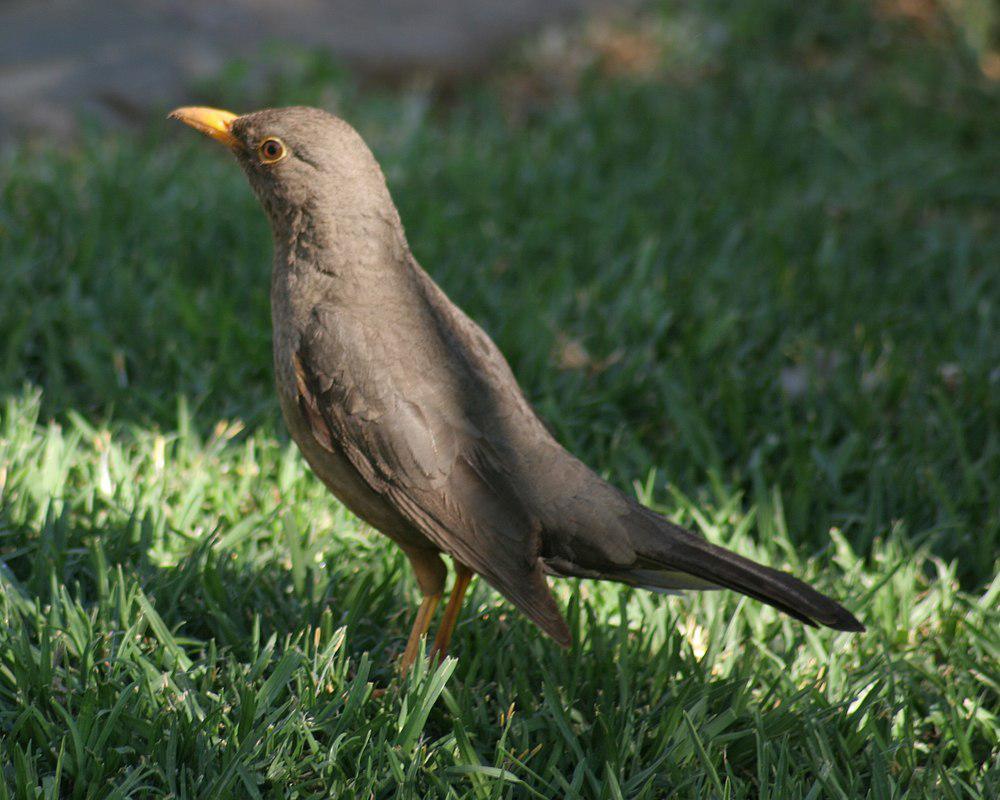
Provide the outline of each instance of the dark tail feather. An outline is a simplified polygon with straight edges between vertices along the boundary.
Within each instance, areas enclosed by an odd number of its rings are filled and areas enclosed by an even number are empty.
[[[818,592],[802,581],[786,573],[764,566],[711,543],[659,517],[646,517],[636,537],[635,550],[649,563],[664,570],[680,571],[703,579],[722,587],[732,589],[764,602],[810,625],[821,625],[843,631],[860,632],[866,629],[853,615],[837,602]]]

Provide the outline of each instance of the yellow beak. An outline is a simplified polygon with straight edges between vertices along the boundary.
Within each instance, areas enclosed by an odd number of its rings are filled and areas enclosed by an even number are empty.
[[[231,134],[230,129],[233,120],[237,119],[238,115],[222,110],[206,107],[180,107],[169,113],[168,118],[177,119],[233,149],[241,148],[241,143]]]

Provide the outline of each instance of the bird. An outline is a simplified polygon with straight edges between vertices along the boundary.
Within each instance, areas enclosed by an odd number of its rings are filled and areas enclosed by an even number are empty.
[[[447,583],[446,555],[454,563],[455,579],[429,654],[434,658],[446,654],[472,576],[480,576],[558,644],[569,647],[573,637],[547,583],[549,577],[599,579],[666,593],[713,589],[735,590],[772,606],[808,625],[859,633],[865,628],[845,607],[795,577],[729,551],[659,515],[597,475],[556,440],[530,404],[501,351],[482,328],[453,303],[415,260],[380,166],[360,135],[345,121],[322,110],[303,106],[265,109],[241,115],[213,108],[187,105],[169,114],[231,149],[269,220],[274,240],[270,290],[274,373],[280,405],[288,430],[313,472],[353,514],[396,542],[410,562],[422,597],[398,666],[408,671],[419,655]]]

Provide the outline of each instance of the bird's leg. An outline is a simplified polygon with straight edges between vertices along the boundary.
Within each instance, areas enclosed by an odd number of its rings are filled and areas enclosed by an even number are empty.
[[[447,651],[461,608],[465,594],[474,573],[467,567],[456,560],[455,565],[456,578],[431,650],[431,662],[438,658],[443,658]]]
[[[442,595],[447,570],[437,551],[403,548],[413,569],[422,593],[423,597],[410,633],[405,650],[399,663],[399,670],[405,674],[415,661],[420,648],[420,641],[427,631]]]
[[[400,671],[405,674],[410,668],[416,659],[420,646],[420,640],[426,633],[432,620],[434,612],[441,598],[440,594],[424,595],[420,605],[403,654],[399,664]]]

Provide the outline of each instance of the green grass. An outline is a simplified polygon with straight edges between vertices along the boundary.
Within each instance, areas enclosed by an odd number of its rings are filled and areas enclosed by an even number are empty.
[[[1000,784],[1000,97],[950,26],[927,33],[857,2],[670,4],[653,14],[662,68],[625,76],[600,63],[562,75],[527,57],[484,86],[460,88],[451,98],[364,90],[321,59],[309,58],[263,89],[234,69],[205,98],[240,110],[279,101],[322,102],[355,122],[382,160],[417,256],[454,299],[489,329],[557,436],[577,454],[649,504],[738,551],[798,573],[848,603],[870,628],[859,637],[809,629],[729,592],[669,598],[588,582],[557,584],[577,642],[568,652],[547,641],[482,583],[475,584],[454,638],[455,659],[401,681],[392,671],[416,606],[417,588],[401,554],[330,499],[283,433],[271,388],[267,225],[237,169],[219,149],[166,122],[136,136],[93,130],[70,149],[18,147],[0,166],[0,798],[228,797],[945,798],[997,797]]]

